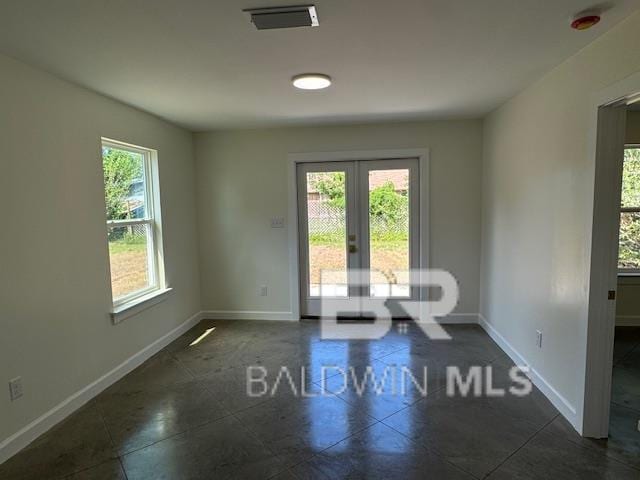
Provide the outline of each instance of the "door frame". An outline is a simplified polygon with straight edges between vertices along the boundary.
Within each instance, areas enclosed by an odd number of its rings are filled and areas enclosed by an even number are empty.
[[[617,291],[617,257],[619,230],[620,193],[627,104],[637,99],[640,92],[640,71],[592,95],[590,106],[589,158],[594,160],[591,165],[592,190],[590,216],[588,226],[591,241],[588,252],[587,300],[585,330],[577,333],[583,336],[585,357],[582,393],[576,414],[574,428],[585,437],[604,438],[608,436],[615,327],[615,302],[608,299],[608,290]]]
[[[332,162],[365,160],[404,160],[417,157],[419,168],[419,223],[420,245],[419,268],[424,269],[428,268],[430,242],[429,229],[430,208],[429,201],[429,148],[419,148],[417,149],[394,149],[318,152],[288,153],[288,224],[289,273],[290,307],[292,320],[300,320],[300,293],[299,244],[299,238],[296,165],[300,163]]]

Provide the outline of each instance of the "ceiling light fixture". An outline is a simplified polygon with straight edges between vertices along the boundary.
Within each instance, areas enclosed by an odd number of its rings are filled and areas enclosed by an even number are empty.
[[[309,73],[297,75],[292,78],[292,82],[295,87],[299,89],[308,90],[317,90],[326,88],[330,86],[332,82],[331,78],[327,75],[323,74],[314,74]]]

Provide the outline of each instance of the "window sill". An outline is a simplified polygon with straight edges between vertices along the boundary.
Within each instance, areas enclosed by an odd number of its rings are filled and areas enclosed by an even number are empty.
[[[113,324],[117,324],[128,318],[137,314],[165,300],[172,291],[172,288],[163,288],[150,293],[126,303],[113,307],[111,314]]]

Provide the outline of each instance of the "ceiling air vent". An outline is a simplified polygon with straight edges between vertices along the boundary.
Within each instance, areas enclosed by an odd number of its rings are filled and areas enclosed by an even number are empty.
[[[268,8],[248,9],[242,11],[250,15],[252,22],[258,30],[287,28],[302,27],[314,27],[319,25],[315,7],[314,5],[305,5],[301,6],[275,7]]]

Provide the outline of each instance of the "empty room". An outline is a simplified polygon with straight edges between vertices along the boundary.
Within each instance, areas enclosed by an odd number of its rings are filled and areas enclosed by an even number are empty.
[[[308,4],[277,0],[0,0],[0,201],[5,208],[0,236],[0,480],[427,479],[441,480],[580,479],[640,480],[640,0],[614,0],[604,3],[581,0],[318,0]]]

